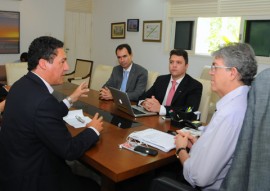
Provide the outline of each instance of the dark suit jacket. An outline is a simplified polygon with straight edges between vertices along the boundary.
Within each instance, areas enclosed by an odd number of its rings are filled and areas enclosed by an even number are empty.
[[[171,106],[165,106],[167,114],[171,109],[175,111],[181,110],[181,109],[189,107],[193,107],[193,111],[197,111],[199,107],[200,102],[202,93],[202,84],[187,74],[185,76],[177,88],[171,103]],[[143,100],[152,96],[154,96],[158,100],[161,105],[165,96],[168,85],[170,81],[171,76],[169,73],[168,75],[164,75],[157,77],[157,78],[153,85],[144,95],[139,98],[139,100]]]
[[[12,87],[7,97],[5,110],[3,118],[2,130],[0,132],[0,190],[11,191],[48,191],[71,190],[75,187],[73,175],[64,160],[72,160],[77,159],[94,144],[98,141],[98,137],[92,129],[87,128],[75,137],[71,136],[62,118],[68,113],[68,108],[63,102],[59,102],[54,96],[50,94],[47,88],[40,78],[31,72],[16,82]]]
[[[0,102],[3,101],[6,97],[8,93],[6,89],[4,88],[4,84],[1,84],[0,82]]]
[[[126,88],[127,87],[126,91],[128,95],[130,100],[135,101],[137,101],[140,95],[141,96],[143,94],[146,88],[148,76],[148,73],[146,69],[141,66],[134,63],[133,63],[128,79]],[[117,89],[120,89],[123,78],[123,68],[119,65],[114,67],[111,75],[109,79],[104,85],[105,86],[109,87],[113,87]]]

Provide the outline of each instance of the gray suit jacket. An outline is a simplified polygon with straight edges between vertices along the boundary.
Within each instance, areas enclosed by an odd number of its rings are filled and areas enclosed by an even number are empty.
[[[269,139],[270,135],[270,103],[269,99],[270,95],[270,88],[269,84],[270,76],[270,69],[267,69],[258,74],[250,89],[248,100],[248,105],[242,129],[238,139],[237,146],[235,150],[234,157],[231,167],[221,187],[222,191],[226,190],[230,191],[235,190],[239,191],[270,190],[270,183],[269,179],[270,175],[270,143]]]
[[[127,83],[127,87],[126,91],[131,101],[137,101],[139,97],[143,94],[146,88],[148,77],[148,73],[146,69],[141,66],[137,64],[133,63],[129,76]],[[108,81],[102,86],[113,87],[119,89],[120,89],[123,78],[123,68],[119,65],[114,67],[110,77]]]

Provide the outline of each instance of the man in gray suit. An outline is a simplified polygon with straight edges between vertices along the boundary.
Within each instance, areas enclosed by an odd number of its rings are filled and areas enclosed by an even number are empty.
[[[100,99],[107,100],[111,100],[113,99],[112,95],[110,91],[107,87],[113,87],[121,90],[127,92],[129,99],[133,101],[137,101],[139,97],[143,94],[146,88],[148,76],[148,73],[146,69],[141,66],[132,62],[132,52],[131,47],[127,44],[121,44],[116,48],[115,52],[118,59],[119,65],[114,67],[111,75],[109,79],[104,85],[100,91]],[[125,79],[125,74],[126,76],[126,82]]]

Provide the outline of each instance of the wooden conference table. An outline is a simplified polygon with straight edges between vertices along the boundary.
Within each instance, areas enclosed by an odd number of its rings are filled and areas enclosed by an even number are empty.
[[[84,153],[81,160],[92,167],[100,173],[102,177],[102,190],[112,191],[116,189],[116,183],[126,180],[133,177],[150,171],[170,163],[176,161],[175,150],[173,150],[167,153],[166,152],[158,151],[158,155],[154,157],[152,156],[143,156],[125,149],[120,149],[119,144],[124,143],[128,135],[134,131],[137,131],[149,128],[154,128],[162,131],[175,130],[175,128],[170,126],[170,121],[163,120],[160,116],[154,116],[135,118],[117,109],[112,101],[107,101],[99,100],[99,92],[91,89],[87,98],[80,98],[80,100],[74,104],[74,108],[79,109],[83,109],[85,115],[92,117],[95,112],[99,112],[104,118],[104,128],[100,135],[100,139],[96,145]],[[63,85],[55,86],[55,96],[60,100],[71,94],[77,86],[70,83],[64,83]],[[72,127],[68,127],[70,131],[74,136],[84,129],[76,129]]]

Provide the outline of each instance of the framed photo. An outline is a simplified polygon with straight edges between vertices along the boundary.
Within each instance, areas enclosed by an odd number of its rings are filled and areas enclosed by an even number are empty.
[[[0,11],[0,37],[0,54],[16,54],[20,53],[20,12],[6,11]]]
[[[161,42],[162,30],[162,21],[160,20],[156,20],[158,21],[144,21],[143,24],[143,41],[150,42]]]
[[[139,19],[128,19],[127,22],[127,31],[134,32],[138,32],[139,30]]]
[[[125,37],[125,22],[120,22],[118,23],[111,23],[111,38],[114,39],[124,39]]]

